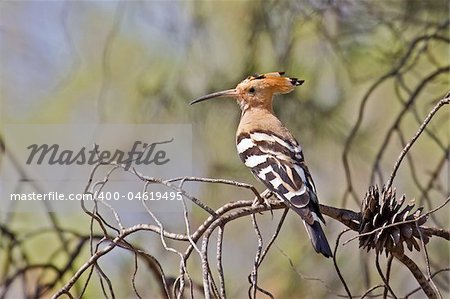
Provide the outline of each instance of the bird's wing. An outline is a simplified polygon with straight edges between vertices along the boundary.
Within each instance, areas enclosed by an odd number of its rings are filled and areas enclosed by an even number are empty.
[[[237,148],[241,159],[252,172],[266,187],[291,206],[306,221],[311,224],[316,220],[324,221],[320,213],[315,186],[307,167],[304,162],[303,154],[300,146],[296,140],[288,140],[267,131],[255,131],[253,132],[240,134],[237,139]]]

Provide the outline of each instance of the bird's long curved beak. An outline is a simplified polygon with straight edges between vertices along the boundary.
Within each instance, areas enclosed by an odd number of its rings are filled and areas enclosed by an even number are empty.
[[[191,105],[207,100],[215,98],[226,97],[235,97],[237,96],[237,92],[236,89],[231,89],[223,91],[213,93],[197,98],[190,102],[190,106]]]

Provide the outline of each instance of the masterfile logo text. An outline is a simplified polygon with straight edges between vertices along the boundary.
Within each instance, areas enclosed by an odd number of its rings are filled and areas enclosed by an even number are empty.
[[[8,125],[5,129],[5,142],[15,164],[2,162],[0,172],[0,189],[4,198],[11,198],[14,203],[19,200],[35,201],[50,201],[57,205],[56,201],[66,202],[79,201],[79,197],[87,192],[84,187],[92,181],[97,182],[99,187],[89,191],[94,194],[95,200],[127,202],[122,206],[130,210],[131,202],[139,199],[151,201],[179,201],[179,196],[175,190],[164,190],[156,184],[145,184],[147,178],[167,179],[192,176],[192,129],[190,124],[106,125],[92,125]],[[37,194],[30,200],[33,191]],[[26,204],[27,209],[31,209],[30,204]],[[104,184],[106,179],[109,184]],[[59,193],[58,197],[52,196]]]

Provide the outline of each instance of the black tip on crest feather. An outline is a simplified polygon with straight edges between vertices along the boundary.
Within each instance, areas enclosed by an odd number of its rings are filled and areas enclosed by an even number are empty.
[[[291,82],[294,86],[298,86],[303,84],[304,82],[304,80],[298,80],[298,78],[290,78]]]

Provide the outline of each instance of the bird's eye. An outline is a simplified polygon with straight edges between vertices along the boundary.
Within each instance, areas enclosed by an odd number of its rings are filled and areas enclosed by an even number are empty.
[[[252,87],[248,90],[250,93],[254,93],[255,92],[255,88],[253,87]]]

